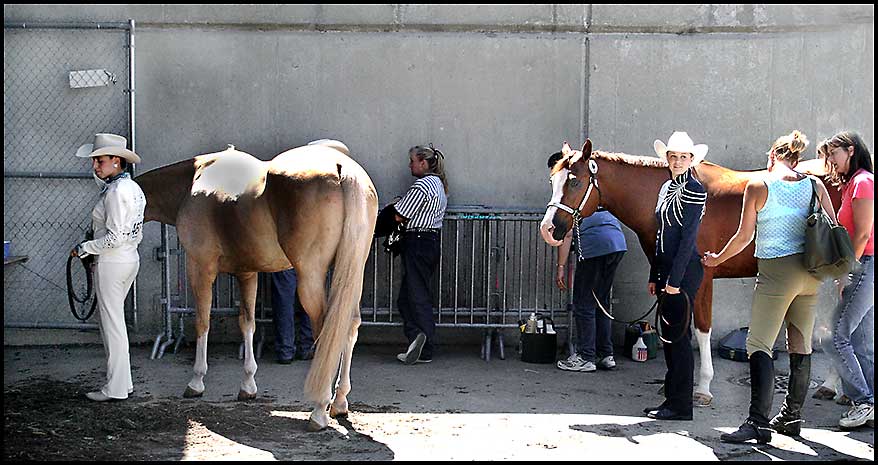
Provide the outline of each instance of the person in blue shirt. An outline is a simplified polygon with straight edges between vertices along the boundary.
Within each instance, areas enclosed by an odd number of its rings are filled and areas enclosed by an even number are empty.
[[[598,311],[598,298],[603,308],[608,308],[611,289],[617,268],[628,247],[620,223],[610,212],[599,208],[594,214],[581,220],[577,235],[571,228],[558,250],[558,264],[556,272],[556,285],[564,291],[567,287],[565,281],[567,274],[566,263],[573,244],[577,257],[573,282],[573,303],[576,333],[575,351],[565,360],[558,361],[557,366],[560,370],[582,372],[593,372],[597,369],[612,369],[616,366],[611,336],[611,319],[602,311]],[[557,152],[548,158],[548,166],[550,170],[561,157],[561,152]]]
[[[709,147],[704,144],[695,145],[686,132],[674,132],[666,145],[660,139],[653,142],[656,154],[667,161],[671,177],[660,189],[655,213],[658,225],[655,256],[651,263],[648,291],[651,295],[659,295],[663,338],[667,341],[663,346],[667,369],[664,387],[665,400],[660,406],[643,410],[651,418],[662,420],[692,420],[694,381],[694,360],[691,343],[690,318],[695,296],[700,286],[704,273],[700,254],[696,246],[696,239],[707,198],[706,188],[696,179],[693,167],[704,159]]]
[[[290,364],[294,359],[309,360],[313,358],[314,352],[314,339],[310,320],[302,305],[297,297],[297,275],[294,268],[282,271],[270,273],[272,280],[272,312],[275,331],[275,342],[274,346],[276,361],[280,364]]]

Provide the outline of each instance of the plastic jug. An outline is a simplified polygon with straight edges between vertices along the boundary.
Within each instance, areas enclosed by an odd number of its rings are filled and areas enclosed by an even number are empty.
[[[638,337],[637,341],[635,343],[632,347],[632,352],[631,357],[634,361],[643,362],[647,361],[648,357],[648,350],[646,345],[644,342],[642,337]]]

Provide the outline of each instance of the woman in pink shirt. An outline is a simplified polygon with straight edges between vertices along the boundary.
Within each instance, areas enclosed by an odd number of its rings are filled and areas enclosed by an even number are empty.
[[[832,137],[826,146],[826,162],[832,176],[832,183],[842,191],[842,203],[837,216],[838,222],[846,228],[851,238],[858,261],[850,275],[837,281],[841,294],[841,299],[832,316],[832,344],[827,349],[832,356],[842,381],[843,391],[853,402],[852,407],[840,418],[839,425],[844,428],[854,428],[874,421],[874,247],[874,175],[873,162],[869,151],[857,133],[844,131]]]

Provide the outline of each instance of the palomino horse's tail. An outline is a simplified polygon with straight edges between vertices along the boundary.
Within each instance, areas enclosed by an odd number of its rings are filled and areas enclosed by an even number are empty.
[[[317,338],[317,349],[305,385],[305,396],[312,401],[319,403],[338,372],[340,360],[349,344],[353,344],[352,331],[360,324],[360,305],[365,265],[371,245],[378,207],[377,196],[372,181],[360,165],[352,160],[345,160],[344,166],[339,165],[340,182],[343,193],[344,219],[341,237],[336,252],[328,303],[322,328]]]

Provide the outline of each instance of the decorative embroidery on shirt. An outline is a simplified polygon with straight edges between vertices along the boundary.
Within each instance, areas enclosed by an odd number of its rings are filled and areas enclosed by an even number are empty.
[[[707,193],[694,192],[686,188],[689,178],[689,171],[684,173],[673,178],[668,187],[667,192],[659,207],[661,222],[659,235],[660,239],[660,250],[664,253],[664,230],[666,225],[669,226],[673,225],[672,220],[679,226],[682,227],[682,223],[684,211],[684,204],[701,205],[700,217],[704,216]]]

